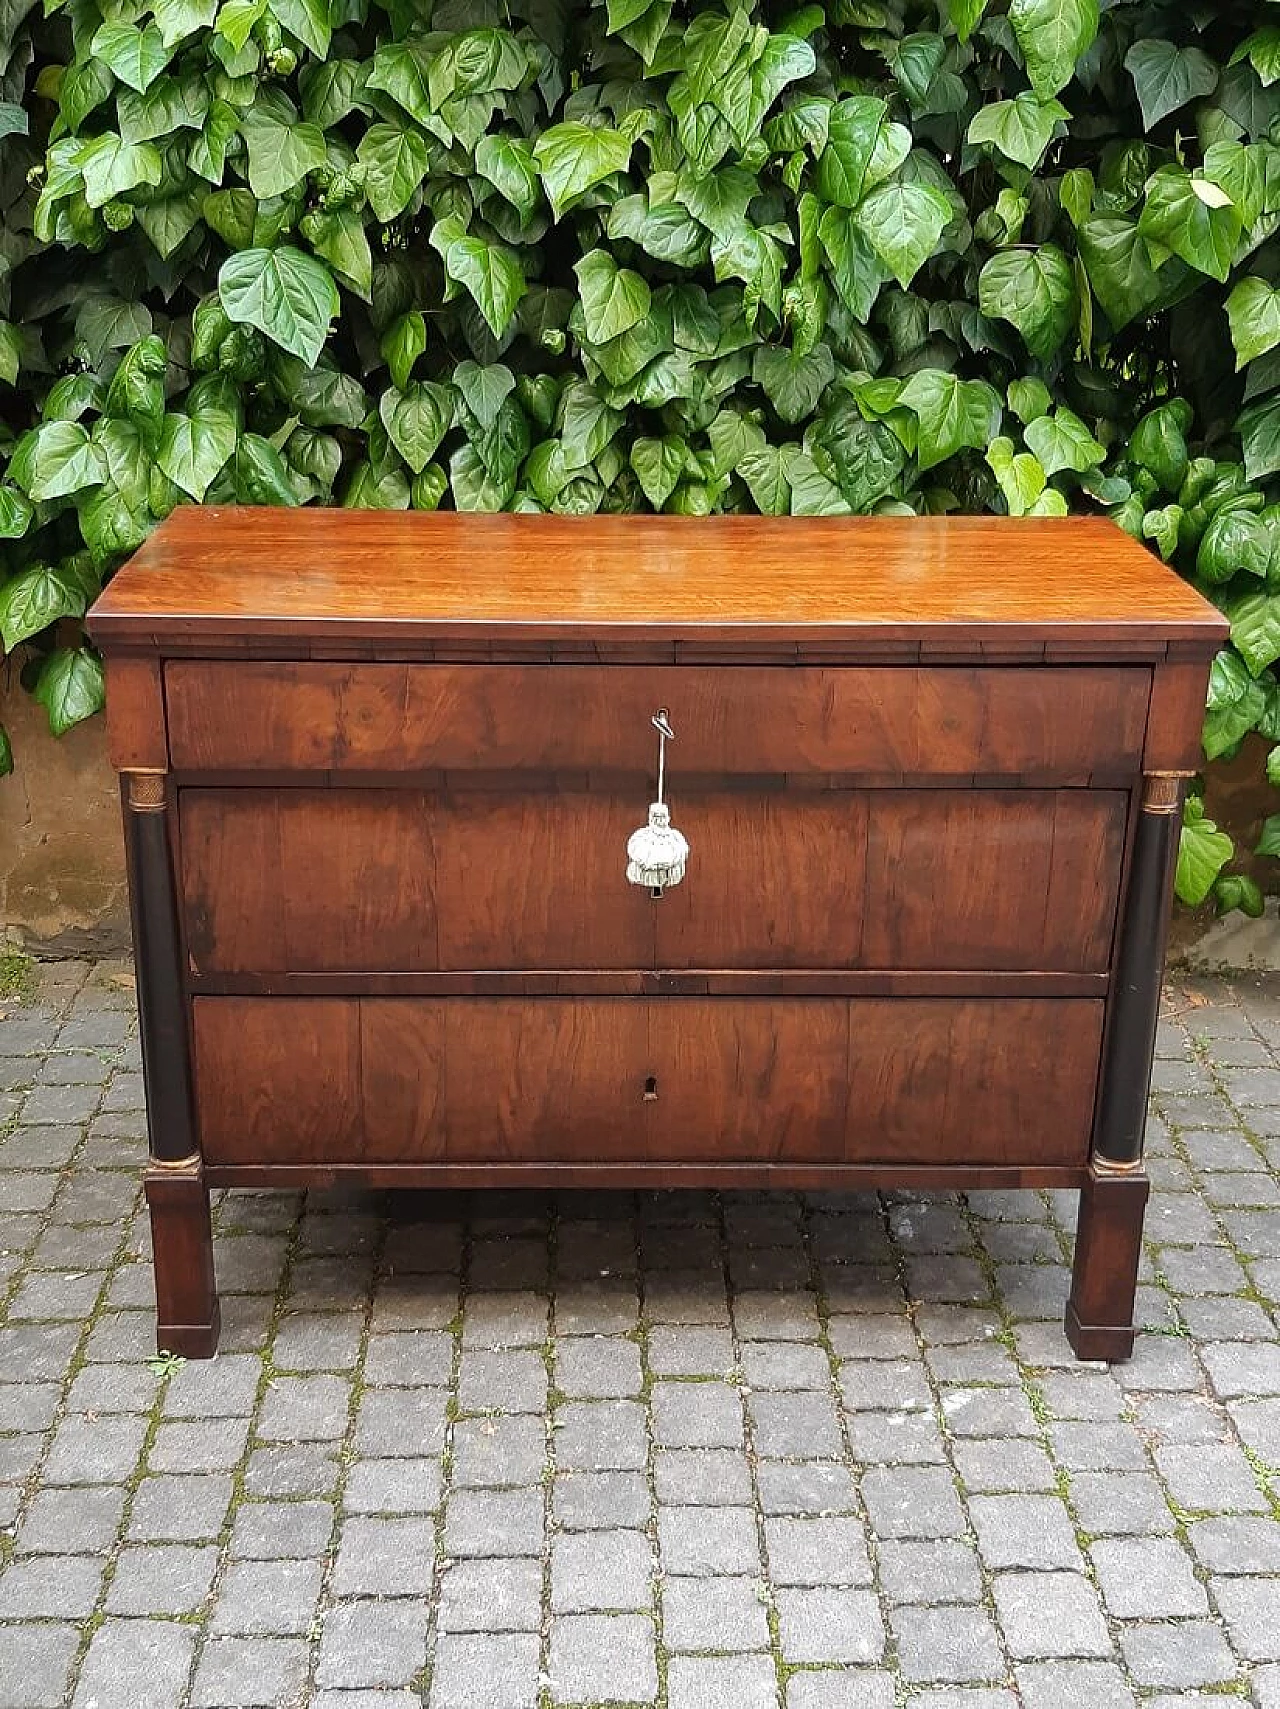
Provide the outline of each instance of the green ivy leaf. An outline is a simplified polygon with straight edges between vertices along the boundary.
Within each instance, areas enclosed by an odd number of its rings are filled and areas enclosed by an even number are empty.
[[[987,382],[959,380],[955,375],[934,369],[923,369],[912,375],[902,388],[898,402],[915,414],[918,422],[917,460],[922,471],[932,468],[965,447],[985,449],[998,432],[1001,415],[1000,398]]]
[[[19,441],[8,470],[9,479],[37,503],[69,496],[106,480],[107,470],[103,454],[83,426],[71,421],[52,421],[42,425]]]
[[[422,474],[453,422],[453,402],[447,387],[433,382],[411,382],[405,388],[385,391],[379,403],[379,415],[390,439],[415,476]]]
[[[1028,447],[1039,460],[1047,477],[1068,469],[1081,473],[1102,463],[1106,455],[1104,447],[1095,439],[1079,416],[1065,406],[1059,406],[1052,416],[1041,416],[1026,425],[1024,435]]]
[[[1099,24],[1099,0],[1011,0],[1008,16],[1035,92],[1043,99],[1051,98],[1073,77],[1077,63],[1096,38]]]
[[[1232,641],[1256,678],[1280,657],[1280,598],[1261,591],[1247,594],[1230,602],[1228,607]]]
[[[534,154],[539,174],[556,218],[596,184],[627,169],[633,144],[631,139],[618,130],[594,127],[578,121],[571,121],[554,126],[543,132],[534,145]]]
[[[241,125],[248,149],[250,189],[261,199],[284,194],[302,181],[309,173],[324,166],[327,159],[324,134],[319,126],[305,121],[286,123],[260,107],[254,107],[242,118]]]
[[[1148,37],[1134,43],[1125,56],[1124,64],[1132,76],[1147,129],[1152,129],[1165,117],[1194,99],[1213,93],[1218,81],[1218,67],[1197,47],[1181,48],[1165,38]]]
[[[157,465],[174,484],[199,503],[236,449],[237,423],[229,413],[210,408],[195,415],[172,414],[165,417],[156,454]]]
[[[331,26],[329,0],[270,0],[270,9],[279,24],[302,42],[317,59],[322,59],[328,54],[332,31]]]
[[[0,637],[10,654],[23,642],[40,633],[62,617],[83,615],[86,603],[83,591],[67,579],[58,569],[37,564],[6,583],[0,591]]]
[[[946,0],[947,13],[961,40],[966,42],[985,12],[987,0]]]
[[[3,725],[0,725],[0,777],[11,775],[14,770],[14,757],[10,739]]]
[[[330,320],[339,312],[339,296],[329,271],[318,261],[290,246],[249,249],[229,257],[223,264],[218,277],[219,296],[230,320],[253,326],[284,348],[313,366],[324,346]]]
[[[1180,166],[1169,165],[1158,168],[1148,183],[1146,199],[1138,224],[1143,236],[1179,256],[1189,266],[1225,282],[1242,228],[1241,214],[1227,193],[1207,178],[1195,177]]]
[[[1027,515],[1046,488],[1046,472],[1033,453],[1015,453],[1013,441],[1003,435],[993,440],[986,454],[986,460],[996,476],[1011,516],[1018,517]]]
[[[876,254],[905,290],[922,264],[932,254],[945,227],[952,217],[951,203],[940,191],[923,184],[901,182],[887,184],[873,191],[858,207],[855,216],[858,227]]]
[[[818,162],[817,189],[822,201],[853,210],[861,203],[867,173],[879,134],[887,116],[887,105],[883,100],[869,96],[852,96],[839,101],[828,115],[827,140]]]
[[[92,54],[103,63],[123,82],[138,92],[145,92],[165,68],[171,55],[156,24],[148,23],[142,30],[128,23],[109,21],[100,25],[94,34],[90,45]]]
[[[1280,395],[1273,394],[1252,405],[1240,414],[1237,424],[1242,443],[1246,476],[1251,481],[1261,481],[1280,470]]]
[[[1197,906],[1207,898],[1220,872],[1235,851],[1231,838],[1203,815],[1203,802],[1197,797],[1190,797],[1186,804],[1177,860],[1175,886],[1178,897],[1189,906]]]
[[[430,156],[425,138],[412,128],[380,123],[371,126],[361,140],[356,151],[357,159],[365,169],[365,186],[369,202],[379,220],[385,223],[394,219],[405,209],[430,169]]]
[[[494,335],[501,336],[510,324],[525,288],[524,276],[515,254],[503,246],[473,235],[459,235],[447,242],[442,257],[446,273],[469,292]]]
[[[1042,100],[1032,91],[1023,91],[1011,99],[998,101],[981,107],[971,121],[967,135],[970,144],[991,143],[1009,159],[1030,169],[1036,168],[1058,125],[1071,119],[1067,109],[1054,98]]]
[[[1280,345],[1280,290],[1256,275],[1251,275],[1239,281],[1228,297],[1226,307],[1235,351],[1237,372],[1253,359]]]
[[[162,175],[162,160],[159,152],[151,142],[128,142],[115,133],[107,132],[81,145],[75,162],[83,175],[85,200],[90,208],[98,208],[142,185],[158,186]]]
[[[420,310],[413,310],[398,317],[384,335],[381,345],[381,352],[389,367],[393,384],[398,390],[405,391],[414,364],[427,348],[426,319]]]
[[[602,344],[621,335],[649,315],[652,301],[649,285],[640,275],[628,269],[619,268],[607,251],[597,248],[589,251],[574,266],[588,339],[594,344]]]
[[[1113,328],[1117,332],[1155,307],[1162,297],[1162,290],[1146,239],[1135,222],[1117,217],[1101,216],[1083,221],[1078,231],[1079,249],[1089,283]]]
[[[639,438],[632,444],[629,460],[647,500],[655,512],[660,512],[675,489],[684,471],[688,454],[685,441],[676,435],[667,435],[661,438]]]
[[[770,444],[763,446],[744,457],[738,471],[748,487],[758,510],[765,515],[776,516],[790,514],[791,488],[780,447]]]
[[[1238,573],[1247,573],[1266,581],[1270,570],[1273,556],[1273,541],[1269,525],[1251,512],[1224,509],[1213,517],[1201,538],[1196,563],[1196,573],[1209,584],[1221,584],[1229,581]]]
[[[15,487],[6,483],[0,485],[0,539],[20,539],[27,531],[34,517],[34,508],[25,496]]]
[[[525,139],[500,135],[485,135],[476,146],[475,161],[477,171],[492,184],[523,218],[528,218],[534,211],[538,198],[538,175],[532,147]]]
[[[995,254],[984,266],[978,280],[978,304],[985,315],[1010,321],[1022,335],[1032,354],[1045,361],[1056,353],[1075,323],[1077,306],[1074,276],[1069,259],[1052,243],[1035,248],[1014,248]]]

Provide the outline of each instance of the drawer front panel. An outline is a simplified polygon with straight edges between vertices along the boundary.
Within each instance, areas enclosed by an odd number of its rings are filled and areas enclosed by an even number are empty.
[[[586,999],[302,999],[208,997],[192,1004],[202,1147],[211,1163],[581,1163],[848,1162],[1078,1165],[1087,1153],[1104,1005],[1088,1000]]]
[[[1109,961],[1129,797],[1118,791],[1050,790],[687,791],[675,812],[693,847],[688,876],[658,902],[625,880],[625,845],[645,811],[642,793],[567,791],[527,795],[497,791],[189,789],[181,791],[181,838],[188,952],[196,974],[344,973],[521,970],[822,968],[1104,972]]]
[[[375,664],[172,661],[165,668],[165,686],[172,764],[184,770],[364,772],[593,769],[649,776],[656,760],[652,712],[665,705],[678,738],[671,757],[673,784],[681,775],[859,773],[896,777],[1037,774],[1077,780],[1139,768],[1151,676],[1144,668],[817,668]]]

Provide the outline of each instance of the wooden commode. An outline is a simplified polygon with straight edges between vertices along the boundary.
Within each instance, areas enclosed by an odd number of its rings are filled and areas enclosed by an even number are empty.
[[[1197,768],[1208,664],[1227,631],[1218,612],[1106,520],[560,517],[184,508],[174,512],[97,601],[89,626],[107,661],[110,751],[122,778],[147,1094],[159,1346],[197,1358],[215,1350],[219,1325],[207,1191],[212,1186],[716,1186],[804,1189],[1080,1187],[1083,1198],[1066,1332],[1083,1358],[1127,1356],[1145,1197],[1142,1140],[1182,779]],[[661,745],[668,816],[689,843],[687,873],[665,889],[627,880],[628,841],[650,812]]]

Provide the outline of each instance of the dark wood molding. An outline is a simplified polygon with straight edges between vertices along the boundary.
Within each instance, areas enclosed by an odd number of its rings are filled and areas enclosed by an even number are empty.
[[[1124,1360],[1131,1355],[1136,1334],[1133,1311],[1145,1208],[1151,1187],[1148,1179],[1138,1166],[1123,1170],[1108,1169],[1094,1162],[1082,1187],[1074,1256],[1072,1286],[1065,1314],[1065,1332],[1077,1357],[1090,1360]]]
[[[188,1159],[197,1151],[185,977],[169,835],[169,779],[163,771],[133,771],[122,773],[122,798],[150,1152],[154,1159],[167,1163]]]
[[[1153,1051],[1158,1021],[1161,977],[1181,821],[1180,809],[1182,774],[1151,773],[1143,781],[1114,967],[1106,1040],[1093,1143],[1093,1154],[1104,1163],[1123,1166],[1135,1164],[1142,1156]]]

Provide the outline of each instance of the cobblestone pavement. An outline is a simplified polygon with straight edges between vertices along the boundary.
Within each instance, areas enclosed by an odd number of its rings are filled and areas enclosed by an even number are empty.
[[[1280,982],[1177,987],[1161,1032],[1150,1140],[1153,1194],[1134,1360],[1111,1369],[1073,1364],[1061,1332],[1074,1194],[938,1197],[735,1195],[223,1196],[217,1212],[224,1351],[207,1365],[152,1358],[147,1228],[138,1188],[144,1123],[130,980],[122,964],[48,966],[34,1002],[0,1004],[0,1704],[4,1709],[312,1706],[316,1709],[524,1709],[621,1703],[679,1709],[1102,1709],[1228,1699],[1280,1704]]]

